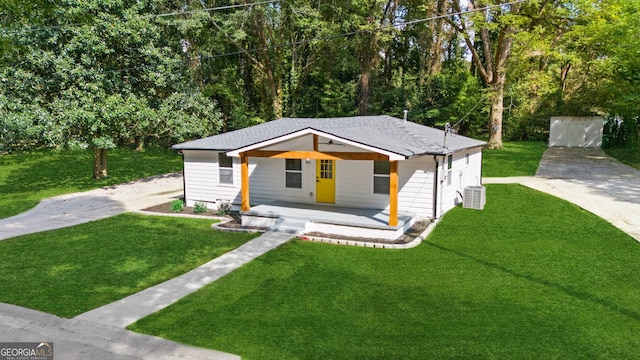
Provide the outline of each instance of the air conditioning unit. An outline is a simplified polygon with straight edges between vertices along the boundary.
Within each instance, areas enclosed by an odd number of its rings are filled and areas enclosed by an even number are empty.
[[[463,207],[472,209],[481,210],[483,209],[486,202],[486,192],[484,186],[468,186],[464,188],[463,201]]]

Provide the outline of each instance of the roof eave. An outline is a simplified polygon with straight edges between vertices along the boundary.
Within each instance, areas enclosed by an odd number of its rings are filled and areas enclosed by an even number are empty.
[[[240,157],[242,153],[253,150],[272,145],[298,137],[310,134],[321,136],[356,147],[373,152],[388,156],[390,160],[404,160],[408,158],[407,156],[387,150],[377,148],[370,145],[364,144],[351,140],[323,131],[318,130],[311,127],[308,127],[303,129],[276,137],[262,141],[239,148],[228,151],[226,156]]]

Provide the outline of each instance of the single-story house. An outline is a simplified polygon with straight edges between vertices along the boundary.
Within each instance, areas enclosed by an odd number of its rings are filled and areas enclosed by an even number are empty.
[[[256,225],[255,219],[250,216],[254,208],[270,204],[279,204],[294,212],[312,208],[341,212],[344,216],[368,209],[385,214],[385,226],[395,229],[410,226],[414,217],[437,218],[460,202],[464,186],[481,185],[481,165],[484,142],[389,116],[359,116],[334,118],[285,118],[172,146],[184,157],[184,196],[188,207],[200,202],[214,209],[226,202],[243,214],[243,223]],[[277,217],[278,208],[269,208],[270,215]]]

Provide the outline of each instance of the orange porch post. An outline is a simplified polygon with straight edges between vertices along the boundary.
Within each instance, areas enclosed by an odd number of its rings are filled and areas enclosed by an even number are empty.
[[[249,183],[249,176],[248,161],[249,157],[241,153],[241,211],[250,211]]]
[[[390,164],[390,205],[389,226],[397,226],[398,224],[398,161],[391,161]]]

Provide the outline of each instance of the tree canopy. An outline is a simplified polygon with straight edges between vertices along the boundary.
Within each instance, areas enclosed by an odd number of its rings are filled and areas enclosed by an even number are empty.
[[[509,139],[547,139],[549,115],[601,114],[613,120],[609,129],[617,144],[638,144],[640,91],[640,49],[634,45],[640,34],[640,6],[637,0],[514,0],[510,1],[484,0],[291,0],[269,1],[233,0],[170,1],[94,0],[52,2],[39,0],[26,4],[5,0],[0,17],[6,26],[0,31],[0,146],[3,150],[36,147],[86,146],[96,150],[97,166],[108,148],[122,144],[168,144],[288,116],[317,117],[383,113],[400,117],[406,108],[412,121],[432,126],[454,125],[460,133],[487,139],[491,147],[500,148],[503,136]]]

